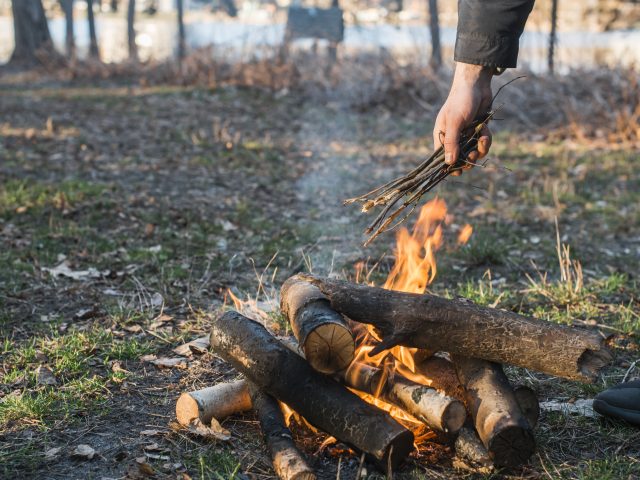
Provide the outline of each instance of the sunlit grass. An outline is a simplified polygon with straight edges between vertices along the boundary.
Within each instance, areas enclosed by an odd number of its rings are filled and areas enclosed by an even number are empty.
[[[0,432],[8,429],[23,428],[30,425],[45,429],[53,422],[66,422],[90,408],[103,404],[110,396],[109,387],[122,382],[126,376],[122,371],[112,371],[109,364],[113,360],[133,360],[152,350],[152,344],[133,338],[116,338],[112,333],[99,328],[94,328],[85,332],[74,331],[63,335],[54,334],[46,337],[33,337],[23,345],[14,345],[8,340],[3,341],[0,374],[0,384],[16,385],[16,390],[5,396],[0,404]],[[36,372],[38,365],[47,365],[59,383],[55,386],[37,385]]]

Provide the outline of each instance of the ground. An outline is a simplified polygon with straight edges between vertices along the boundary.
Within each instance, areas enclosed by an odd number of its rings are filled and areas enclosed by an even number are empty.
[[[396,103],[393,91],[380,101],[345,102],[292,89],[104,85],[66,82],[25,87],[12,83],[0,88],[0,239],[0,476],[36,478],[275,478],[252,414],[230,418],[222,424],[233,433],[230,443],[196,439],[173,424],[175,402],[180,392],[236,377],[234,370],[211,353],[192,356],[174,368],[158,368],[148,358],[176,357],[171,349],[206,333],[211,317],[223,306],[228,288],[241,298],[257,297],[268,307],[282,281],[297,271],[353,277],[358,262],[371,270],[370,281],[381,282],[392,263],[394,236],[388,233],[364,249],[362,232],[368,218],[342,201],[407,170],[430,152],[429,128],[434,117],[422,108],[427,101],[433,109],[439,98]],[[615,140],[605,147],[586,138],[552,135],[543,124],[534,130],[511,129],[507,112],[498,128],[490,163],[437,190],[451,212],[446,245],[438,254],[438,276],[430,290],[440,295],[456,295],[552,321],[600,329],[605,334],[615,334],[615,362],[594,385],[584,385],[510,367],[512,381],[531,385],[544,401],[586,398],[639,372],[633,362],[639,358],[640,176],[635,148]],[[615,421],[544,411],[536,435],[539,447],[530,464],[519,470],[494,475],[521,478],[629,479],[640,477],[640,431]],[[360,458],[340,448],[318,449],[318,440],[300,427],[295,433],[322,478],[352,478]],[[409,461],[396,478],[467,478],[474,474],[453,470],[448,447],[436,446]],[[562,280],[556,250],[556,217],[561,242],[571,246],[570,258],[581,262],[581,271],[572,263],[573,279]],[[457,247],[454,235],[465,222],[475,227],[469,245]],[[93,459],[71,455],[78,444],[89,444],[96,452]],[[369,466],[369,478],[383,478]],[[48,459],[45,451],[61,448]]]

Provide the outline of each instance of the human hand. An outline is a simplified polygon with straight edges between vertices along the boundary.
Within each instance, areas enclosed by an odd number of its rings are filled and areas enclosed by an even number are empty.
[[[436,119],[433,133],[435,149],[444,144],[445,156],[445,162],[450,165],[456,162],[460,153],[459,144],[461,133],[467,127],[479,116],[487,112],[491,107],[492,98],[491,81],[494,72],[487,67],[457,62],[450,92]],[[477,149],[469,153],[467,160],[473,163],[487,154],[491,145],[492,137],[489,128],[485,125],[481,130],[477,145]],[[470,168],[474,165],[468,164],[463,169]],[[452,173],[460,175],[460,171]]]

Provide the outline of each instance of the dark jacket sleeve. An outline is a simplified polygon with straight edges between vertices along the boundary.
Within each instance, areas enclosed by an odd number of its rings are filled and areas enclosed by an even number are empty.
[[[516,66],[519,46],[519,39],[524,29],[525,24],[534,4],[534,0],[458,0],[458,23],[454,59],[458,62],[502,68],[511,68]]]

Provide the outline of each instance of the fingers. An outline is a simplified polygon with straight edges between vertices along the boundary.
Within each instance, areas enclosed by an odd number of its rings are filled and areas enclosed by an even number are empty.
[[[492,136],[491,132],[487,126],[485,125],[482,129],[480,133],[480,137],[478,140],[478,145],[477,150],[478,148],[479,158],[484,158],[488,153],[492,143]]]
[[[462,119],[449,117],[446,122],[445,127],[444,147],[445,151],[445,163],[452,165],[457,161],[459,154],[459,146],[460,132],[462,128]]]

